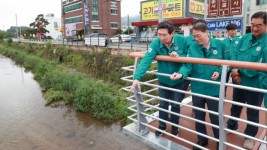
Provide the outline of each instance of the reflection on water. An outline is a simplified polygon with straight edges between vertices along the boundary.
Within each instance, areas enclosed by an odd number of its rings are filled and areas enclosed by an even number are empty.
[[[7,58],[0,56],[0,150],[28,150],[32,149],[41,150],[58,150],[62,149],[67,150],[130,150],[151,149],[132,138],[128,137],[122,133],[121,128],[119,124],[106,125],[98,121],[93,119],[87,114],[76,112],[71,108],[65,107],[52,108],[50,107],[45,107],[45,103],[39,86],[37,82],[33,80],[33,75],[28,72],[26,73],[23,68],[16,66],[13,61]]]

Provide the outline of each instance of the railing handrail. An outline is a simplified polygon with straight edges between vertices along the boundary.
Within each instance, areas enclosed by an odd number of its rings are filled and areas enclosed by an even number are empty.
[[[250,62],[238,61],[227,60],[213,59],[198,58],[186,57],[174,57],[159,55],[158,54],[155,58],[155,60],[159,60],[171,62],[181,62],[197,64],[201,64],[218,66],[227,65],[233,68],[240,68],[256,70],[261,71],[266,71],[267,73],[267,64],[261,63]],[[135,57],[142,58],[143,58],[145,54],[144,52],[134,52],[130,53],[130,55],[131,58],[137,58]]]

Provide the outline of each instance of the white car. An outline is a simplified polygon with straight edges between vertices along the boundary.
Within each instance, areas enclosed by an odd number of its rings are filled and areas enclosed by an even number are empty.
[[[115,43],[119,42],[119,40],[120,38],[118,37],[121,37],[121,41],[120,42],[130,42],[131,38],[131,36],[130,35],[122,34],[119,34],[115,35],[109,39],[110,43]]]

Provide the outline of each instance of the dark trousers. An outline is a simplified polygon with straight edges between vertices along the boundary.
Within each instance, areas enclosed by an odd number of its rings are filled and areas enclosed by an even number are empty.
[[[159,88],[159,97],[171,100],[178,102],[181,102],[183,99],[185,94],[172,91]],[[176,113],[180,113],[180,105],[172,103],[171,104],[171,111]],[[160,104],[159,107],[163,109],[168,110],[169,104],[170,103],[162,100],[160,100]],[[159,111],[159,118],[164,120],[168,120],[168,113],[163,111]],[[171,114],[171,118],[170,121],[175,124],[179,124],[179,116]],[[179,89],[181,90],[183,86],[183,82],[182,83],[175,85],[170,88]],[[166,127],[166,123],[159,120],[160,126]],[[167,85],[159,82],[160,87],[161,86],[170,87],[170,86]]]
[[[218,101],[216,101],[200,97],[194,96],[192,96],[192,98],[193,106],[201,108],[205,108],[205,104],[207,104],[208,110],[216,112],[218,112]],[[201,133],[207,135],[206,126],[206,125],[201,123],[195,122],[196,130],[196,131]],[[198,110],[194,109],[195,113],[195,119],[203,121],[205,121],[206,112],[205,112]],[[219,125],[219,120],[217,115],[209,114],[210,119],[212,124],[217,125]],[[212,127],[213,131],[214,137],[218,139],[219,137],[219,129]],[[198,140],[208,141],[209,140],[205,137],[198,135]]]
[[[230,82],[229,81],[231,71],[228,71],[226,75],[226,83]],[[227,90],[227,86],[225,86],[225,95],[226,97]]]
[[[247,103],[247,104],[260,107],[262,103],[263,97],[263,93],[256,92],[240,89],[234,88],[233,91],[233,101],[243,103]],[[259,110],[248,108],[247,109],[247,120],[255,123],[259,123]],[[253,136],[253,137],[257,134],[258,130],[258,127],[249,124],[248,123],[244,132],[247,135]],[[231,116],[235,117],[240,118],[241,112],[243,108],[242,106],[234,105],[232,105],[231,110]],[[238,127],[237,121],[230,119],[229,119],[227,123],[229,129],[237,129]]]

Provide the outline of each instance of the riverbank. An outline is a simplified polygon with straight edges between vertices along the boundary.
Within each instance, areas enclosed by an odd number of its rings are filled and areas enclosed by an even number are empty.
[[[0,53],[13,59],[17,63],[34,73],[34,79],[38,81],[42,89],[47,105],[57,102],[61,102],[61,104],[74,106],[78,111],[89,112],[97,119],[108,121],[113,121],[125,118],[130,113],[127,109],[128,104],[125,101],[126,95],[119,90],[125,83],[120,80],[120,76],[125,76],[125,73],[119,69],[123,66],[132,65],[134,61],[129,58],[124,56],[111,56],[108,51],[104,50],[99,52],[99,51],[83,52],[71,51],[65,47],[55,47],[47,42],[46,46],[21,43],[13,43],[9,44],[1,44],[0,49]]]

